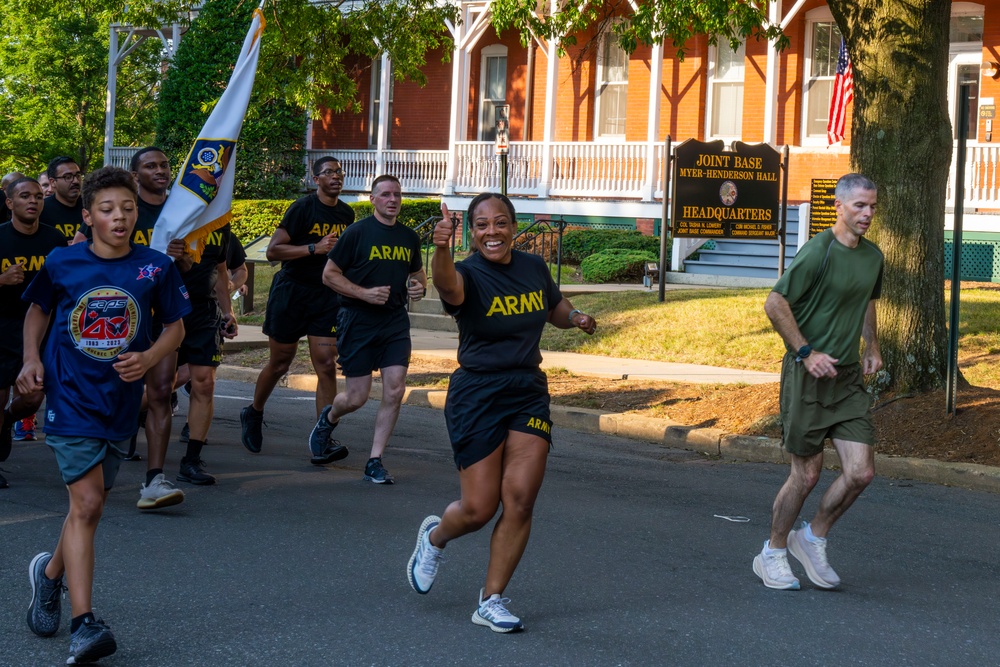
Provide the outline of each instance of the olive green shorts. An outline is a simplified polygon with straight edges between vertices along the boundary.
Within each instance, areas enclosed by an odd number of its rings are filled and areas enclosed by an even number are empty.
[[[829,438],[874,445],[875,440],[870,398],[865,390],[860,363],[837,368],[837,377],[818,379],[809,374],[803,363],[795,363],[795,355],[785,354],[782,365],[780,397],[780,414],[783,432],[783,445],[786,451],[799,456],[807,457],[822,452],[824,440]]]

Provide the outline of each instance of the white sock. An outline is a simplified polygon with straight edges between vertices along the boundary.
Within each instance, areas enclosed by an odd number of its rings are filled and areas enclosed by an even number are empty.
[[[805,538],[811,542],[817,542],[826,538],[821,538],[814,535],[811,529],[811,525],[809,523],[805,523],[805,527],[803,531]]]
[[[774,549],[770,548],[769,539],[765,544],[763,551],[764,555],[771,556],[777,554],[783,554],[787,553],[787,549]]]

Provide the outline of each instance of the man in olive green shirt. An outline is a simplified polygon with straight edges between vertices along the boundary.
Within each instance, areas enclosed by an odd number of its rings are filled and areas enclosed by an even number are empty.
[[[753,562],[753,569],[769,589],[799,590],[799,582],[791,570],[787,557],[788,550],[803,565],[810,580],[820,588],[835,588],[841,581],[826,559],[826,537],[834,522],[848,509],[874,477],[874,435],[869,398],[863,383],[864,375],[877,372],[883,365],[878,346],[875,300],[880,296],[884,258],[877,246],[863,237],[869,229],[877,200],[876,186],[864,176],[849,173],[838,181],[835,192],[836,224],[807,242],[767,298],[764,309],[788,349],[782,364],[780,407],[784,446],[791,458],[791,473],[773,502],[771,536]],[[804,522],[798,531],[790,530],[806,499],[820,478],[823,462],[823,441],[830,437],[841,461],[842,473],[827,490],[811,523]],[[859,353],[859,338],[865,342],[863,355]]]

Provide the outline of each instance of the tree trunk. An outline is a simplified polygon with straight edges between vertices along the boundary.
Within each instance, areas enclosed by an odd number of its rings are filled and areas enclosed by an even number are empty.
[[[901,391],[925,391],[943,385],[947,358],[947,338],[944,299],[944,215],[947,178],[952,152],[952,134],[947,107],[947,76],[950,0],[830,0],[829,6],[845,39],[854,69],[854,101],[851,147],[851,169],[870,177],[878,187],[878,210],[869,236],[885,254],[885,270],[878,310],[880,348],[888,376],[881,387]]]

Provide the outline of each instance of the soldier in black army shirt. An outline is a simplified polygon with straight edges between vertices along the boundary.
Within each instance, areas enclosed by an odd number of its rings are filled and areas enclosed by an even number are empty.
[[[547,379],[540,367],[539,341],[546,322],[562,329],[578,328],[591,335],[596,329],[595,319],[574,308],[554,284],[546,264],[538,257],[512,249],[516,220],[513,204],[503,196],[485,192],[472,200],[468,212],[475,252],[456,266],[448,249],[454,232],[447,207],[442,205],[443,220],[434,230],[435,253],[432,262],[434,282],[446,311],[454,315],[459,325],[459,369],[451,376],[444,414],[460,478],[461,498],[447,506],[442,518],[430,516],[423,521],[406,572],[411,585],[418,593],[428,593],[436,575],[444,546],[450,541],[486,526],[502,504],[502,512],[494,528],[485,580],[472,621],[502,633],[521,630],[521,620],[508,611],[503,593],[521,557],[529,536],[533,506],[543,480],[551,436]]]
[[[252,403],[241,410],[242,442],[250,452],[261,452],[264,405],[277,383],[287,372],[296,353],[298,341],[304,336],[308,337],[311,360],[317,376],[316,409],[318,415],[323,406],[331,404],[337,392],[336,376],[337,358],[337,320],[340,304],[339,296],[323,284],[323,272],[330,252],[340,236],[354,221],[354,210],[339,199],[345,175],[339,161],[326,155],[313,163],[313,176],[318,188],[316,193],[300,198],[291,205],[272,236],[267,249],[268,261],[282,261],[282,267],[272,282],[263,329],[269,339],[270,357],[257,379]]]
[[[414,231],[397,221],[402,200],[399,180],[385,174],[373,180],[371,198],[375,214],[351,225],[330,252],[323,276],[323,283],[341,295],[341,308],[338,318],[338,337],[341,366],[345,377],[346,391],[336,396],[332,404],[323,409],[310,436],[311,462],[321,464],[347,456],[347,449],[331,437],[340,417],[357,410],[368,400],[374,369],[381,369],[383,394],[376,416],[371,454],[365,468],[364,479],[379,484],[391,484],[394,480],[382,464],[382,456],[399,414],[411,349],[409,320],[405,307],[407,298],[419,300],[426,291],[426,275],[422,267],[419,237]]]
[[[45,198],[45,205],[40,218],[41,223],[55,228],[63,234],[68,243],[73,243],[83,221],[82,213],[83,207],[81,193],[83,174],[78,165],[72,158],[61,156],[50,161],[46,171],[55,194]]]
[[[12,441],[11,428],[15,421],[33,415],[38,410],[44,397],[41,392],[27,395],[20,395],[14,385],[23,361],[23,326],[28,304],[21,299],[22,293],[43,265],[46,257],[53,248],[66,246],[66,239],[54,229],[39,224],[38,219],[43,207],[42,190],[35,179],[23,177],[7,185],[5,202],[12,213],[11,221],[0,225],[0,406],[6,406],[11,387],[15,387],[10,407],[3,410],[2,427],[0,434],[0,463],[10,455]],[[0,488],[7,488],[7,481],[0,474]]]

